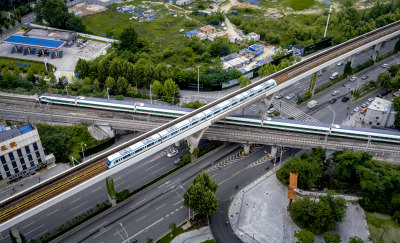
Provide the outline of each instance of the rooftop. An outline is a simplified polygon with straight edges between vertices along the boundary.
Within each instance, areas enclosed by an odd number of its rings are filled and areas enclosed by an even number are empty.
[[[17,127],[9,129],[10,130],[2,131],[0,133],[0,143],[10,139],[21,135],[31,131],[34,129],[30,124],[26,124],[21,127]]]
[[[387,100],[381,99],[383,98],[376,97],[368,107],[368,109],[373,110],[385,112],[389,112],[391,108],[392,104],[392,102]]]
[[[71,31],[53,30],[42,29],[34,28],[24,33],[25,36],[30,36],[45,37],[57,40],[64,40],[64,41],[68,40],[72,37],[75,36],[75,33]]]
[[[61,41],[45,39],[28,37],[24,36],[13,35],[8,38],[2,41],[5,43],[19,45],[37,47],[51,49],[58,49],[64,45],[65,41]]]

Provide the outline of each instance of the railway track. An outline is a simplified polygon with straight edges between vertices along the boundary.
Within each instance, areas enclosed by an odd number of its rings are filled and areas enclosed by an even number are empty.
[[[0,224],[23,212],[61,193],[106,170],[104,159],[106,156],[143,139],[167,128],[216,105],[258,85],[269,79],[275,79],[279,85],[318,66],[358,47],[381,37],[400,30],[400,21],[391,24],[334,47],[320,54],[313,56],[313,58],[294,65],[266,78],[262,79],[257,82],[230,94],[199,109],[165,124],[145,134],[123,144],[87,162],[80,165],[75,169],[62,174],[50,180],[46,185],[29,190],[25,194],[17,195],[12,198],[1,203],[0,220]],[[16,100],[21,100],[24,98],[16,97],[12,97]]]

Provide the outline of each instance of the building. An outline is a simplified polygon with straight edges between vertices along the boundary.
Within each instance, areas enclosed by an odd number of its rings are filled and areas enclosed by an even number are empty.
[[[297,44],[293,46],[292,47],[293,55],[296,56],[304,56],[304,51],[305,47],[303,45]]]
[[[37,129],[31,124],[26,124],[19,127],[7,128],[3,131],[0,132],[0,184],[6,181],[10,181],[34,172],[40,164],[46,164],[46,160]]]
[[[191,4],[191,3],[195,1],[193,0],[194,1],[190,0],[178,0],[174,3],[179,6],[183,6]]]
[[[192,30],[185,33],[186,37],[190,38],[197,35],[199,32],[200,34],[200,31],[196,29],[197,30]]]
[[[51,28],[53,29],[36,28],[34,28],[24,33],[24,36],[36,38],[40,38],[47,39],[65,41],[67,45],[71,45],[77,38],[77,33],[74,31],[70,31],[57,29]]]
[[[392,127],[394,126],[396,111],[392,109],[392,102],[387,100],[386,100],[376,97],[371,103],[368,107],[367,111],[365,112],[364,123],[368,125],[382,127]]]
[[[260,35],[253,32],[252,32],[250,33],[246,36],[247,41],[248,40],[251,41],[259,41],[260,39]]]
[[[198,29],[203,33],[207,34],[207,35],[215,32],[215,28],[213,26],[209,25],[201,27]]]

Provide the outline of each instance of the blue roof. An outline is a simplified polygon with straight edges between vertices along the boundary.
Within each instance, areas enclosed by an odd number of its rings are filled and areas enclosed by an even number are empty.
[[[65,42],[66,41],[61,41],[45,39],[36,38],[21,36],[13,35],[3,41],[5,43],[20,45],[31,46],[44,48],[53,49],[57,49],[63,46]]]
[[[247,0],[247,3],[254,5],[260,5],[263,3],[257,0]]]
[[[22,133],[23,134],[27,133],[33,130],[31,126],[28,124],[24,125],[24,126],[19,128]]]
[[[193,30],[186,32],[187,37],[188,36],[195,35],[199,33],[200,33],[200,31],[196,29],[194,30]]]
[[[3,125],[1,126],[0,127],[0,131],[5,131],[5,126]]]

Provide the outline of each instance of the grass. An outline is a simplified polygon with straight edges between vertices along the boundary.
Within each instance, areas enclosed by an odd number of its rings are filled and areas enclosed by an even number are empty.
[[[307,9],[314,5],[315,4],[315,0],[289,0],[288,5],[295,10],[302,10]]]
[[[378,242],[384,231],[386,232],[383,234],[382,241],[385,242],[397,242],[400,238],[400,225],[393,220],[390,216],[382,214],[365,212],[366,214],[366,218],[372,240],[372,242]]]
[[[185,230],[184,230],[180,227],[178,227],[174,230],[172,238],[170,233],[169,233],[163,236],[158,242],[163,243],[169,243],[177,236],[183,233],[191,231],[197,229],[197,226],[192,226],[194,227],[189,228]]]
[[[36,73],[40,73],[44,72],[47,73],[43,62],[39,61],[35,61],[23,59],[14,58],[6,57],[0,57],[0,67],[2,68],[6,66],[10,69],[8,70],[13,70],[14,68],[19,67],[21,71],[26,72],[30,69],[34,72]],[[21,66],[13,64],[10,63],[14,62],[26,64],[30,65],[30,67]],[[52,70],[53,66],[54,65],[49,64],[49,69]]]

